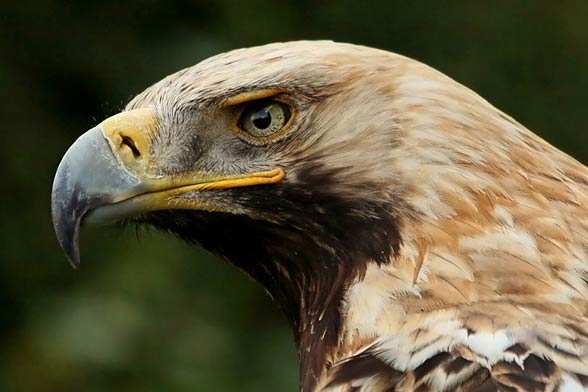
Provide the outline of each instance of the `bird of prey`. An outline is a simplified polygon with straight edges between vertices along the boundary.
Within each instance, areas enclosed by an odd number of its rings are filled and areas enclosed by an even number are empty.
[[[68,150],[56,172],[52,196],[52,214],[58,238],[71,263],[79,263],[78,236],[80,225],[124,220],[154,226],[224,257],[262,285],[286,315],[294,332],[301,368],[302,391],[365,392],[392,391],[587,391],[588,383],[588,169],[548,143],[462,85],[422,63],[385,51],[347,44],[311,41],[273,44],[223,53],[164,78],[131,100],[124,110],[83,134]]]

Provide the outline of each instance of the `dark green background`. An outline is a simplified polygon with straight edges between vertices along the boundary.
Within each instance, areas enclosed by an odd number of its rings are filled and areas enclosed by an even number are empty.
[[[289,1],[146,1],[139,3],[116,1],[75,2],[28,0],[3,2],[0,8],[0,166],[2,175],[0,243],[0,391],[296,391],[298,371],[294,345],[287,324],[263,292],[239,272],[204,252],[149,230],[141,235],[113,228],[83,232],[81,269],[73,271],[58,248],[51,226],[49,200],[53,173],[66,148],[85,130],[121,109],[129,98],[163,76],[224,50],[282,40],[325,38],[373,46],[409,55],[432,65],[470,87],[539,134],[584,162],[588,160],[587,94],[588,88],[588,2],[556,1],[431,2]]]

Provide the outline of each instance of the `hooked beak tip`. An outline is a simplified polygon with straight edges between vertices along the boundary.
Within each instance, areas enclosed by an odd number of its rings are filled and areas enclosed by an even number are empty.
[[[52,198],[52,215],[54,228],[58,241],[68,260],[74,269],[79,265],[80,259],[78,238],[79,240],[79,229],[85,208],[79,209],[79,203],[67,202],[63,198],[65,192],[59,187],[54,187]],[[56,183],[58,178],[56,175]]]
[[[114,156],[109,145],[100,128],[96,127],[82,135],[67,151],[58,167],[53,184],[51,202],[53,224],[57,238],[71,265],[75,268],[80,263],[79,244],[79,233],[82,222],[87,213],[99,206],[109,202],[112,194],[116,194],[121,189],[125,190],[133,187],[138,181],[122,168]]]

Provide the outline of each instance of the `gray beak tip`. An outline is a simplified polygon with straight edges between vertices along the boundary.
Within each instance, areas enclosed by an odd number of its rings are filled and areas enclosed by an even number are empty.
[[[53,223],[59,243],[71,265],[75,268],[79,265],[80,259],[78,238],[81,224],[86,215],[98,207],[110,204],[116,196],[134,192],[140,188],[140,182],[118,162],[100,128],[96,127],[81,136],[67,151],[58,167],[53,184],[51,204]]]
[[[59,243],[71,265],[75,268],[79,265],[80,260],[78,238],[79,240],[79,229],[82,215],[77,207],[80,203],[73,200],[72,194],[67,192],[58,180],[59,176],[59,170],[54,185],[52,197],[52,214],[54,229]]]

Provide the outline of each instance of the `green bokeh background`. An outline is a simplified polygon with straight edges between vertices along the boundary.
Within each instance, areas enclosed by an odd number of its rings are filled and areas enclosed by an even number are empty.
[[[585,163],[588,159],[588,107],[588,1],[457,1],[453,2],[357,1],[166,1],[148,0],[144,2],[24,0],[0,4],[0,166],[2,174],[0,245],[0,391],[297,391],[298,370],[294,344],[286,322],[264,293],[238,271],[205,252],[152,231],[137,233],[113,228],[84,230],[82,242],[82,267],[72,271],[58,247],[51,226],[49,201],[53,172],[67,147],[85,130],[121,109],[134,94],[166,75],[221,51],[276,41],[300,39],[334,39],[396,51],[428,63],[470,87],[539,134]]]

